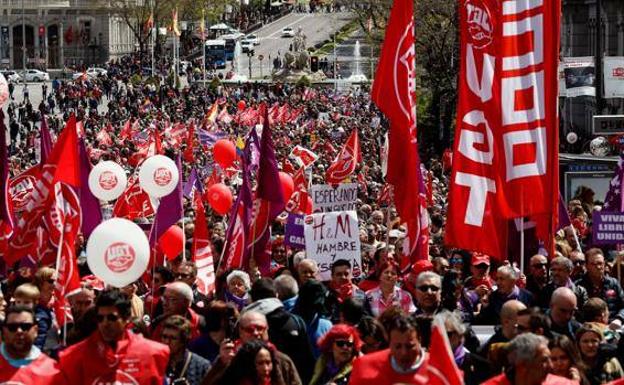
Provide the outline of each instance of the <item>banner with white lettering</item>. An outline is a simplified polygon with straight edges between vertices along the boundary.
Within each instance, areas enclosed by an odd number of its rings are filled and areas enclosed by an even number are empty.
[[[287,222],[285,228],[285,244],[290,247],[297,250],[305,248],[304,227],[304,215],[296,214],[288,214]]]
[[[313,185],[310,190],[310,194],[313,204],[313,213],[325,212],[340,211],[356,210],[357,193],[358,187],[357,183],[344,183],[339,185],[335,188],[330,185]]]
[[[540,0],[460,0],[461,63],[458,93],[457,124],[446,237],[446,242],[451,245],[500,257],[506,257],[506,219],[528,216],[539,216],[546,219],[537,226],[542,236],[551,232],[552,211],[557,209],[558,163],[558,118],[557,114],[560,2]]]
[[[618,212],[594,211],[592,215],[592,221],[593,243],[595,245],[599,245],[620,244],[624,243],[624,213]]]
[[[624,98],[624,59],[623,55],[618,57],[603,57],[604,72],[605,96],[607,98]]]
[[[353,275],[354,279],[361,275],[361,261],[359,231],[357,212],[353,211],[338,211],[340,212],[317,213],[306,216],[304,223],[304,231],[307,257],[316,261],[319,267],[319,272],[322,280],[329,280],[331,275],[331,267],[334,261],[340,259],[345,259],[351,262]]]

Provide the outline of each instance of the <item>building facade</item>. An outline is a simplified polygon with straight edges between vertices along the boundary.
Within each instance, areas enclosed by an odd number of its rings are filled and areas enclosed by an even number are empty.
[[[561,39],[561,58],[587,58],[595,64],[602,59],[596,57],[598,52],[602,51],[602,57],[624,57],[624,0],[562,0]],[[569,145],[564,142],[567,134],[574,131],[581,140],[579,144],[575,142],[576,152],[582,152],[587,150],[586,145],[591,138],[593,115],[611,115],[624,114],[624,98],[599,98],[592,96],[580,96],[576,97],[560,97],[561,138],[564,145]],[[596,76],[595,85],[602,80],[602,77]],[[596,71],[596,75],[600,75],[600,71]],[[599,14],[598,5],[602,10]]]
[[[24,57],[28,68],[57,69],[67,66],[84,65],[103,63],[111,59],[135,51],[136,40],[132,32],[124,20],[108,7],[99,5],[104,4],[99,0],[0,0],[0,68],[22,69],[24,65]]]

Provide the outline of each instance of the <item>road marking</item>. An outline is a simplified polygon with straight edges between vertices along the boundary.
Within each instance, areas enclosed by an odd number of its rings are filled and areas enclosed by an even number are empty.
[[[296,21],[286,25],[282,26],[282,30],[287,27],[289,27],[299,23],[304,19],[309,17],[311,15],[305,15],[300,18],[296,20]],[[270,38],[273,37],[278,34],[281,34],[281,30],[279,30],[275,32],[266,37]]]

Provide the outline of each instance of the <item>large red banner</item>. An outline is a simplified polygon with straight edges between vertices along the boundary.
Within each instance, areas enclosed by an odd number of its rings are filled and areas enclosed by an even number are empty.
[[[460,0],[461,65],[458,86],[458,112],[446,238],[447,244],[504,258],[506,243],[506,223],[508,219],[527,216],[553,217],[556,213],[558,192],[558,154],[557,73],[559,48],[560,2],[544,0]]]

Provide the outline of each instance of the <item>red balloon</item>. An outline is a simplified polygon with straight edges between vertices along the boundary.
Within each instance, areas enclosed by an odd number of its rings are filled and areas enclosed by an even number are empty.
[[[208,197],[208,201],[210,205],[214,211],[221,215],[225,215],[232,207],[233,199],[232,194],[230,190],[224,183],[218,183],[213,185],[208,189],[207,193]]]
[[[158,241],[158,245],[160,250],[165,254],[168,260],[172,260],[182,253],[184,244],[184,234],[183,229],[176,225],[171,225],[160,237]]]
[[[294,190],[294,183],[292,177],[287,173],[283,172],[279,172],[279,177],[281,185],[284,201],[287,202],[289,201],[292,194]]]
[[[312,214],[313,208],[313,201],[311,197],[311,196],[308,195],[307,199],[307,203],[304,212],[307,216],[308,215]]]
[[[236,148],[235,144],[231,141],[226,139],[219,139],[215,144],[213,148],[213,157],[216,162],[224,169],[230,167],[236,159]]]
[[[240,100],[237,104],[237,107],[239,111],[241,111],[245,109],[246,107],[246,102],[244,100]]]

